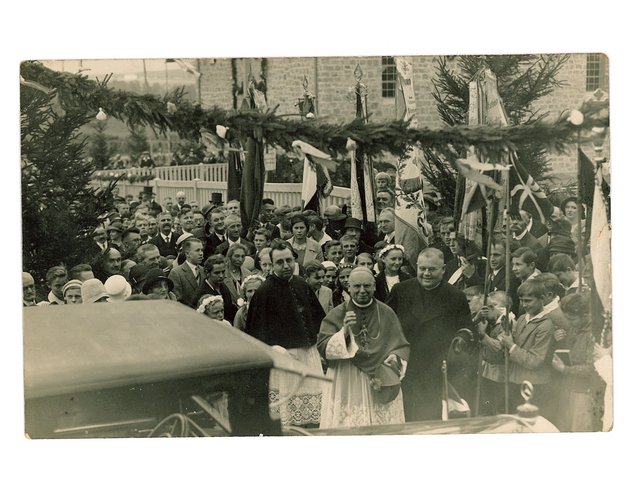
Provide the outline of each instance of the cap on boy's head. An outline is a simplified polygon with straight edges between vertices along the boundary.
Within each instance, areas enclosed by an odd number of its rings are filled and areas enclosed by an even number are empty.
[[[347,228],[355,228],[361,230],[362,230],[362,222],[358,219],[351,217],[347,218],[344,224],[344,228],[345,232]]]

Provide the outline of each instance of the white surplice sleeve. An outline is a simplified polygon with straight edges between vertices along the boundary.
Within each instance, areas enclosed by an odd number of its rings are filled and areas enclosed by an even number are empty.
[[[351,331],[348,332],[349,338],[349,345],[347,346],[344,329],[344,326],[342,329],[333,335],[327,343],[326,352],[326,356],[327,360],[349,359],[354,357],[358,350],[358,346]]]

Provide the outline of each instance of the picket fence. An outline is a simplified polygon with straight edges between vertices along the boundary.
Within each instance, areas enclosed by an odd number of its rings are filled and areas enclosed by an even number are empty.
[[[202,164],[192,165],[146,168],[135,168],[115,170],[96,171],[96,177],[103,177],[110,174],[115,178],[123,173],[136,177],[154,175],[154,180],[130,182],[126,176],[117,183],[118,195],[123,197],[130,194],[136,199],[145,186],[152,186],[156,201],[160,203],[167,197],[174,199],[179,191],[185,192],[188,202],[195,201],[201,206],[208,204],[212,193],[221,193],[226,203],[227,197],[227,164]],[[301,183],[264,183],[264,197],[273,199],[276,206],[286,205],[295,206],[301,204]],[[327,200],[327,205],[341,205],[349,202],[351,195],[349,188],[335,186]],[[93,185],[98,187],[107,185],[108,181],[94,180]]]

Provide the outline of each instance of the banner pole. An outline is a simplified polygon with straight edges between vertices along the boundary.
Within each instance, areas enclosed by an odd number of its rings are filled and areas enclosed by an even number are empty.
[[[505,292],[509,297],[510,287],[511,265],[510,258],[511,234],[509,213],[510,209],[510,179],[511,157],[512,153],[510,151],[507,158],[508,166],[505,184],[506,193],[505,196],[505,211],[507,215],[506,222],[505,255]],[[509,414],[509,352],[505,347],[504,352],[505,371],[504,374],[504,388],[505,414]],[[509,317],[510,309],[507,309],[505,321],[503,326],[503,330],[508,335],[512,334],[510,327],[510,321]]]

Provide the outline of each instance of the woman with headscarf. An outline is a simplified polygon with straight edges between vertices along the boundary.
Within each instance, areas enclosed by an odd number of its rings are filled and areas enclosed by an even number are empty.
[[[404,375],[409,357],[409,345],[403,333],[399,320],[391,308],[374,298],[375,280],[370,270],[364,267],[356,267],[351,273],[349,280],[350,299],[335,308],[323,319],[318,336],[318,349],[328,365],[327,376],[333,379],[332,384],[327,384],[323,392],[323,402],[320,427],[325,428],[404,423],[404,412],[400,381]]]

